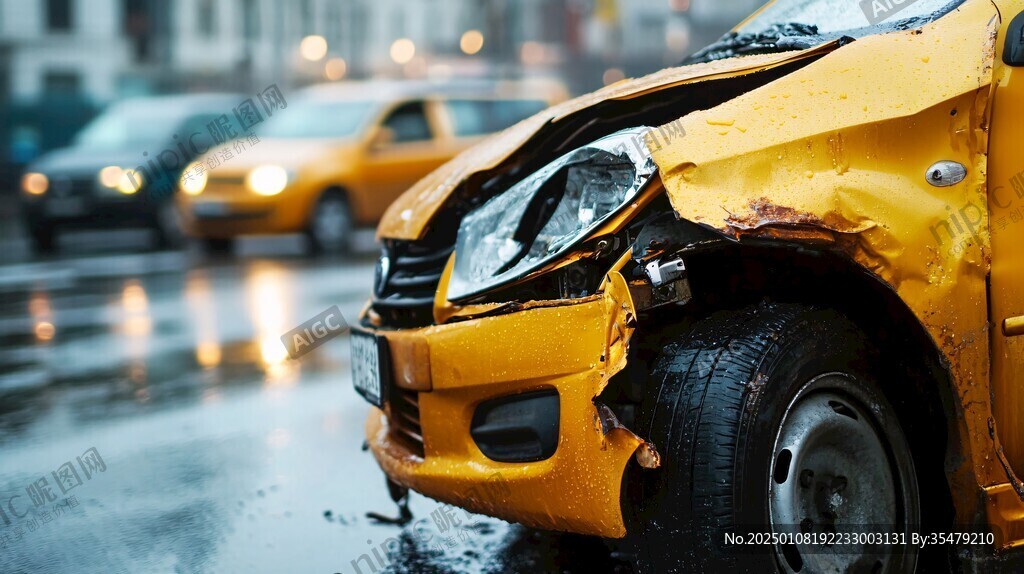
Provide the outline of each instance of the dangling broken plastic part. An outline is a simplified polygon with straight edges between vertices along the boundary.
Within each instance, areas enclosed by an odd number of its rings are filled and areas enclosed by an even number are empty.
[[[406,487],[387,479],[387,484],[390,497],[397,505],[399,512],[399,517],[391,517],[375,512],[367,512],[366,517],[379,523],[403,526],[408,523],[413,519],[413,515],[409,507],[409,489]]]

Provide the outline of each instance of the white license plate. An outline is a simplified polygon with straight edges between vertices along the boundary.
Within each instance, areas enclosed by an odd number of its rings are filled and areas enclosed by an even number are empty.
[[[47,201],[45,207],[47,215],[58,217],[71,217],[85,214],[85,204],[82,198],[54,198]]]
[[[356,331],[352,331],[350,337],[351,358],[353,383],[356,391],[372,404],[378,407],[382,406],[384,402],[384,390],[381,351],[381,346],[376,337]]]
[[[228,204],[221,202],[205,202],[201,203],[198,203],[193,206],[193,212],[196,217],[217,217],[229,215],[231,212],[230,206]]]

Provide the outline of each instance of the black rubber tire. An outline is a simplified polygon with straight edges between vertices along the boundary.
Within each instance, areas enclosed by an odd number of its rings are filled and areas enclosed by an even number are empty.
[[[56,251],[56,231],[51,225],[42,223],[29,223],[28,230],[34,251],[40,253],[48,254]]]
[[[157,249],[179,249],[185,244],[185,237],[181,228],[175,211],[176,207],[171,198],[159,206],[158,210],[153,219],[151,226],[155,235]]]
[[[233,252],[235,242],[233,238],[204,238],[200,240],[204,252],[208,254],[217,255],[227,255]]]
[[[354,226],[351,207],[344,192],[336,189],[329,189],[321,195],[310,214],[304,233],[308,239],[311,252],[315,254],[338,255],[347,255],[351,250],[351,237]],[[316,220],[326,205],[341,212],[337,214],[345,220],[337,231],[339,237],[332,241],[322,240],[316,228],[317,224]]]
[[[770,533],[769,487],[775,442],[790,403],[824,374],[838,373],[852,381],[852,395],[871,409],[877,434],[889,440],[886,446],[897,492],[897,512],[909,538],[920,522],[919,485],[909,447],[893,409],[879,389],[878,353],[854,323],[834,311],[794,305],[762,303],[742,310],[716,313],[696,324],[691,330],[664,348],[652,366],[650,390],[641,409],[638,429],[649,437],[661,454],[662,468],[640,472],[638,557],[641,572],[780,572],[783,558],[773,546],[747,547],[725,546],[725,535],[757,530]],[[917,553],[908,545],[889,571],[914,572]]]

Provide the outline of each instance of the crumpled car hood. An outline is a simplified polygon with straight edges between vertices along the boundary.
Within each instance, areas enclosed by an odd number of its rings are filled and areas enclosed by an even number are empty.
[[[547,124],[556,123],[606,100],[623,100],[686,84],[746,75],[829,52],[837,47],[838,42],[831,42],[803,51],[735,58],[687,66],[666,69],[642,78],[622,81],[592,93],[561,103],[535,115],[504,131],[494,135],[466,151],[422,179],[391,205],[383,217],[378,228],[378,238],[410,240],[420,239],[438,210],[454,190],[472,174],[495,168],[523,146]]]

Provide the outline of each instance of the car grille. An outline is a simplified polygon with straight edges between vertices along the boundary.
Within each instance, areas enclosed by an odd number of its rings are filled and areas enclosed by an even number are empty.
[[[53,190],[52,195],[58,197],[80,197],[85,198],[94,196],[97,184],[95,176],[83,177],[77,176],[73,177],[57,175],[51,177],[51,187]]]
[[[420,457],[424,457],[424,447],[420,422],[419,393],[415,391],[410,391],[393,386],[390,402],[390,430],[392,439],[398,442]]]
[[[437,248],[410,242],[392,242],[385,246],[382,259],[387,258],[387,265],[378,263],[374,297],[372,303],[373,309],[381,318],[382,326],[392,328],[410,328],[426,326],[433,324],[433,299],[446,264],[455,245]]]
[[[438,285],[454,246],[437,247],[421,243],[389,241],[385,243],[383,255],[377,266],[372,304],[373,311],[380,317],[380,327],[394,329],[423,327],[433,324],[433,302]],[[420,421],[419,392],[399,388],[392,382],[389,403],[390,432],[392,439],[420,457],[424,457],[424,446]]]
[[[86,179],[71,179],[70,193],[69,195],[77,197],[88,197],[93,195],[95,190],[96,184],[94,178],[90,178]]]
[[[212,186],[222,185],[225,186],[243,186],[245,183],[245,175],[209,175],[207,185]]]

